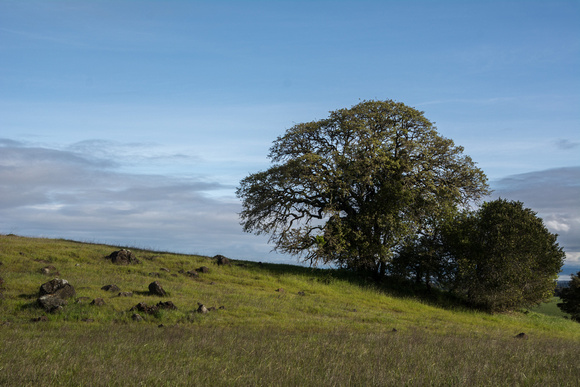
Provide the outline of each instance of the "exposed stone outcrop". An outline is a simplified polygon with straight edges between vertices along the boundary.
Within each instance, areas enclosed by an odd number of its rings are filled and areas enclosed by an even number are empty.
[[[42,296],[38,298],[37,302],[39,306],[48,312],[52,312],[50,313],[61,311],[67,304],[67,300],[63,299],[56,295],[47,294]]]
[[[74,287],[69,284],[67,280],[57,278],[43,284],[40,288],[39,293],[38,304],[48,312],[53,312],[61,310],[67,303],[67,299],[75,296],[76,294]]]
[[[125,265],[132,264],[137,264],[141,262],[139,261],[131,250],[123,249],[118,251],[115,251],[108,256],[109,259],[111,259],[112,263],[117,264]]]
[[[91,305],[100,306],[106,305],[105,304],[105,302],[103,298],[95,298],[91,303]]]
[[[220,265],[230,265],[230,260],[226,257],[222,255],[217,255],[213,258],[217,260],[217,264]]]
[[[155,281],[150,284],[149,285],[148,289],[150,294],[160,296],[166,296],[166,292],[165,291],[162,287],[160,283],[157,281]]]
[[[177,310],[177,308],[172,301],[168,301],[164,302],[160,302],[155,305],[148,305],[144,302],[140,302],[131,308],[130,311],[136,311],[145,313],[149,314],[153,314],[157,313],[160,309],[171,310]]]
[[[101,290],[103,290],[111,292],[120,292],[120,288],[117,285],[113,284],[109,284],[111,285],[106,285],[101,288]]]
[[[146,302],[141,302],[136,305],[129,310],[132,311],[137,311],[149,314],[154,314],[160,309],[156,306],[150,306],[145,303]]]
[[[172,301],[168,301],[164,302],[160,302],[156,305],[159,309],[176,310],[177,310],[177,308]]]
[[[64,279],[59,279],[57,278],[47,282],[40,286],[39,297],[45,295],[49,294],[53,295],[57,295],[64,299],[76,296],[76,293],[74,287],[68,283],[68,281]]]

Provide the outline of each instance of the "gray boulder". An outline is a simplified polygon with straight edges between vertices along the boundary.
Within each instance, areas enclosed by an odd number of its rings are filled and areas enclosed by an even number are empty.
[[[61,298],[57,295],[51,294],[47,294],[38,298],[37,302],[39,306],[48,312],[55,312],[59,311],[63,309],[63,307],[67,305],[67,301]]]
[[[39,297],[46,295],[55,295],[63,299],[74,297],[76,294],[74,287],[68,283],[68,281],[64,279],[59,279],[57,278],[52,280],[41,285],[39,292]]]
[[[76,296],[75,288],[64,279],[54,279],[41,285],[39,292],[39,297],[37,300],[38,305],[49,312],[54,312],[62,310],[67,303],[66,299]]]
[[[121,265],[136,264],[140,263],[138,259],[137,259],[132,251],[125,249],[121,249],[123,250],[115,251],[108,256],[109,259],[111,259],[112,263]]]

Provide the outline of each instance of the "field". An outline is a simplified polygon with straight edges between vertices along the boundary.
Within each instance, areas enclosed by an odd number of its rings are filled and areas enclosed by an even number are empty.
[[[0,276],[3,280],[0,292],[0,385],[14,386],[99,385],[124,386],[129,385],[306,385],[499,385],[576,386],[580,377],[580,325],[543,309],[492,315],[417,297],[392,288],[372,284],[347,272],[232,260],[230,265],[220,266],[211,258],[132,249],[141,263],[127,266],[114,265],[106,257],[118,247],[48,239],[0,235]],[[56,277],[63,278],[75,287],[76,295],[59,313],[45,313],[36,303],[40,285]],[[160,309],[151,314],[129,310],[141,301],[153,305],[171,300],[178,310]],[[168,294],[164,297],[149,295],[148,284],[158,280]],[[122,292],[132,292],[132,298],[100,289],[108,284],[116,284]],[[186,272],[203,266],[210,271],[191,278]],[[215,310],[197,313],[200,303]],[[90,301],[103,297],[104,305],[92,305]],[[143,321],[132,320],[136,312],[143,316]],[[514,338],[523,331],[527,339]]]

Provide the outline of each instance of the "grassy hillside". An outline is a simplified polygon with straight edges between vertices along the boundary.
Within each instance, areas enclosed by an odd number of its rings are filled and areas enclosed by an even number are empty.
[[[528,385],[576,385],[580,375],[580,324],[538,311],[492,315],[459,308],[445,308],[411,297],[404,298],[343,271],[313,269],[296,266],[234,261],[228,266],[218,266],[215,260],[203,257],[133,249],[141,264],[125,266],[114,265],[106,257],[120,247],[8,235],[0,237],[0,276],[3,280],[0,299],[0,385],[172,385],[187,384],[210,385],[421,385],[425,384]],[[40,285],[58,276],[75,286],[77,303],[71,299],[60,313],[46,314],[36,303]],[[141,302],[152,305],[171,300],[178,310],[160,310],[152,314],[138,312],[145,320],[134,322],[132,307]],[[168,294],[164,297],[150,296],[147,285],[158,280]],[[131,292],[133,297],[121,297],[101,287],[116,284],[122,292]],[[210,271],[191,278],[187,273],[203,265]],[[199,303],[217,309],[205,314],[197,313]],[[90,304],[95,298],[103,298],[105,305],[99,306]],[[520,332],[526,333],[528,339],[513,338]],[[45,321],[33,322],[43,315]]]

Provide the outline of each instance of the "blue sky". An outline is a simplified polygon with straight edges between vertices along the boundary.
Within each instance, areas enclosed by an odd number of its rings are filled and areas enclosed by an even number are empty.
[[[550,230],[557,233],[568,256],[565,274],[580,268],[580,1],[18,1],[0,0],[0,232],[136,245],[181,252],[280,262],[297,262],[270,252],[267,239],[243,233],[238,223],[239,202],[233,193],[241,178],[268,167],[267,153],[273,140],[295,124],[325,118],[331,110],[348,107],[366,99],[393,99],[422,110],[444,136],[454,139],[488,175],[496,196],[519,200],[542,216]]]

